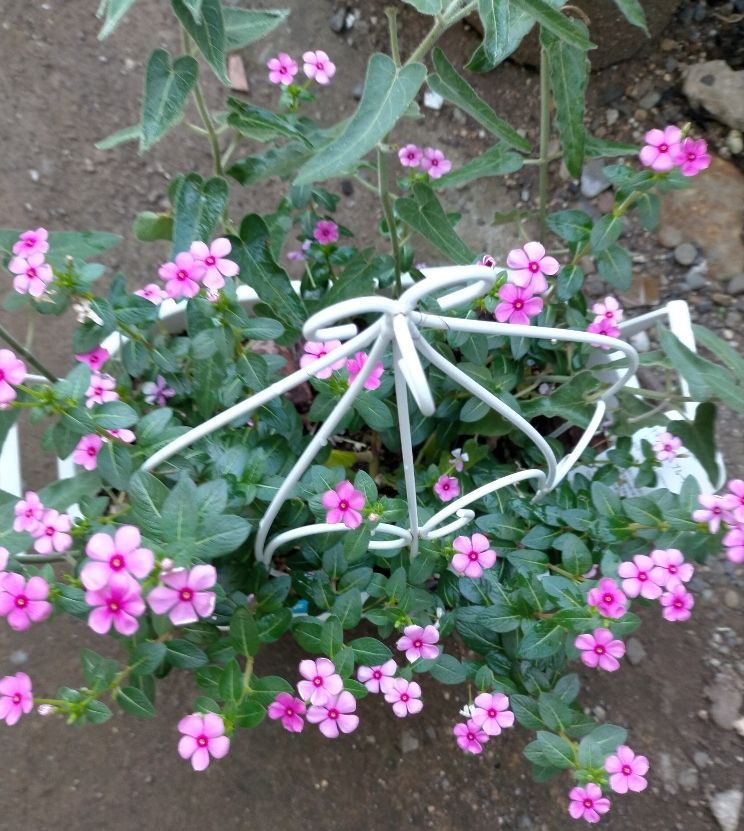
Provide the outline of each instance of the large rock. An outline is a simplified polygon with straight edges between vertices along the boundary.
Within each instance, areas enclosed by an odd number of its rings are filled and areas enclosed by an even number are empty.
[[[715,795],[710,798],[710,804],[711,810],[716,820],[722,831],[737,831],[742,803],[744,796],[741,790],[733,789]]]
[[[744,129],[744,70],[734,71],[722,59],[691,65],[686,72],[683,90],[692,105],[705,110],[723,124],[740,130]]]
[[[744,176],[733,164],[714,157],[710,168],[695,176],[689,189],[672,191],[662,196],[662,209],[659,233],[664,234],[672,227],[680,232],[684,240],[694,243],[702,250],[708,266],[708,273],[712,279],[727,280],[744,271],[744,244],[741,239],[744,228]]]

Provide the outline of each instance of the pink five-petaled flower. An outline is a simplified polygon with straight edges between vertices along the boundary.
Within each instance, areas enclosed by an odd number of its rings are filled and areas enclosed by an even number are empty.
[[[23,714],[28,714],[33,708],[33,698],[31,681],[27,673],[19,672],[12,676],[6,676],[0,679],[0,721],[5,721],[8,726],[12,726],[17,723]]]
[[[26,491],[24,499],[17,502],[14,509],[15,515],[15,519],[13,527],[16,532],[27,532],[33,534],[40,528],[45,509],[36,492],[30,491]]]
[[[198,564],[189,569],[178,568],[161,575],[161,585],[156,586],[148,595],[147,601],[151,609],[157,614],[168,614],[172,623],[178,626],[196,622],[201,618],[209,618],[214,611],[216,600],[216,593],[209,590],[217,583],[217,574],[214,566],[207,564]]]
[[[466,723],[459,723],[454,726],[453,733],[456,738],[458,746],[465,752],[475,754],[481,754],[483,746],[489,739],[488,734],[473,719],[469,719]]]
[[[441,150],[430,147],[425,147],[420,163],[421,169],[428,174],[431,179],[438,179],[451,170],[452,166],[451,161],[446,158]]]
[[[398,154],[399,160],[402,166],[406,167],[415,168],[419,166],[423,157],[423,150],[415,144],[410,143],[399,149]]]
[[[305,659],[300,662],[299,671],[303,678],[297,685],[300,696],[314,705],[319,705],[331,698],[340,694],[343,689],[343,680],[336,670],[333,662],[326,658],[318,658],[317,660]]]
[[[490,548],[489,538],[480,533],[474,533],[472,537],[460,536],[454,540],[453,547],[456,552],[451,561],[451,566],[456,573],[474,579],[480,578],[483,574],[484,570],[492,567],[496,561],[496,552]]]
[[[48,283],[52,281],[54,277],[51,267],[44,260],[44,255],[40,253],[35,253],[27,256],[17,256],[12,259],[7,267],[14,274],[13,285],[16,292],[22,294],[29,294],[35,298],[39,298],[45,293]]]
[[[326,52],[320,50],[303,52],[303,70],[308,78],[322,85],[328,84],[336,71],[336,67],[330,59]]]
[[[216,759],[222,758],[228,753],[230,746],[230,738],[224,735],[225,731],[224,721],[220,715],[212,713],[205,714],[192,714],[181,719],[178,724],[178,730],[182,735],[178,745],[178,752],[181,758],[191,761],[192,766],[195,771],[204,771],[210,763],[210,756]]]
[[[392,683],[394,677],[397,670],[397,665],[394,659],[390,659],[381,665],[373,666],[359,666],[357,672],[357,680],[365,685],[368,691],[375,694],[381,692],[385,693]]]
[[[352,530],[358,527],[362,524],[362,516],[360,511],[365,505],[365,495],[360,491],[356,490],[350,481],[345,480],[336,485],[335,489],[327,491],[323,494],[322,505],[327,509],[326,516],[326,522],[332,524],[342,523]]]
[[[711,162],[711,157],[707,151],[707,143],[702,139],[697,140],[687,137],[681,143],[671,151],[672,160],[679,168],[681,173],[687,177],[695,176],[701,171],[709,167]]]
[[[622,578],[622,589],[628,597],[635,598],[639,596],[649,599],[658,599],[661,594],[661,587],[654,578],[653,571],[655,564],[649,556],[643,555],[635,555],[632,561],[622,562],[618,568],[618,576]]]
[[[11,350],[5,349],[0,349],[0,407],[13,401],[17,395],[15,385],[21,384],[25,378],[27,372],[26,365]]]
[[[734,521],[744,525],[744,480],[738,479],[733,479],[728,484],[728,492],[722,496],[724,510],[730,513]],[[702,496],[700,499],[702,505]]]
[[[607,296],[603,301],[593,304],[592,311],[597,317],[609,320],[614,323],[620,323],[623,319],[624,313],[617,300],[611,296]]]
[[[34,230],[29,230],[22,233],[17,242],[13,244],[12,253],[20,256],[27,257],[33,254],[44,254],[49,250],[48,236],[48,232],[45,228],[41,227]]]
[[[484,692],[475,697],[472,719],[488,736],[498,736],[504,728],[512,727],[515,719],[514,713],[509,708],[509,698],[501,693],[492,694]]]
[[[587,597],[587,601],[590,606],[596,607],[601,615],[606,618],[619,618],[623,617],[627,610],[626,606],[627,602],[627,598],[617,585],[616,581],[610,578],[603,578],[596,587],[592,588],[588,593]]]
[[[328,697],[323,703],[313,705],[309,708],[306,718],[309,723],[318,724],[321,734],[330,739],[338,738],[339,732],[346,733],[352,732],[357,728],[359,721],[358,716],[352,714],[356,711],[356,700],[350,692],[343,691],[336,695]]]
[[[136,438],[135,433],[131,430],[127,428],[114,428],[106,430],[112,437],[116,438],[125,443],[133,443]]]
[[[531,288],[533,293],[539,294],[547,290],[547,283],[545,276],[554,276],[560,269],[560,263],[554,258],[546,255],[545,247],[540,242],[532,241],[526,243],[523,247],[511,250],[507,257],[508,278],[510,282],[518,286]]]
[[[724,518],[725,514],[725,504],[723,496],[714,494],[702,494],[698,496],[698,502],[703,507],[692,512],[692,519],[696,522],[707,523],[709,532],[714,534],[718,532],[721,522]]]
[[[168,296],[164,289],[155,283],[149,283],[142,288],[134,292],[134,294],[150,301],[155,305],[160,305]]]
[[[600,627],[589,633],[578,635],[574,642],[577,649],[581,650],[581,660],[587,667],[594,668],[598,667],[611,673],[619,668],[619,660],[625,653],[625,646],[623,642],[614,638],[610,630]]]
[[[90,434],[84,436],[80,439],[73,452],[72,458],[74,463],[82,467],[86,470],[93,471],[97,466],[97,456],[104,442],[102,438],[96,434]]]
[[[428,625],[424,627],[416,625],[409,625],[404,628],[404,634],[397,640],[396,645],[399,650],[405,652],[407,660],[411,663],[420,658],[430,660],[437,658],[440,651],[436,645],[439,640],[439,631],[434,625]]]
[[[88,352],[75,355],[76,361],[87,363],[93,372],[99,372],[110,356],[109,351],[100,345]]]
[[[80,579],[87,590],[100,590],[107,584],[113,575],[127,573],[138,579],[145,579],[151,572],[154,565],[154,554],[150,549],[140,547],[141,537],[139,528],[128,525],[117,529],[113,537],[105,533],[96,533],[87,542],[86,553],[90,560],[81,568]]]
[[[494,310],[494,318],[501,323],[507,322],[514,324],[529,325],[531,318],[537,316],[543,310],[543,300],[538,297],[534,297],[531,287],[521,287],[510,283],[506,283],[499,288],[499,297],[501,301]]]
[[[673,459],[677,456],[682,444],[681,439],[665,431],[658,434],[652,448],[658,461],[665,461]]]
[[[624,794],[629,791],[640,792],[646,788],[648,783],[644,776],[649,769],[649,763],[647,757],[635,754],[633,750],[627,745],[621,745],[616,749],[616,754],[608,757],[605,761],[605,769],[610,775],[610,786],[616,793]]]
[[[302,718],[306,711],[305,703],[291,694],[286,692],[281,692],[276,697],[274,701],[268,706],[268,715],[270,719],[275,720],[281,719],[282,725],[287,731],[297,733],[302,732],[304,726],[304,722]]]
[[[304,344],[304,353],[300,359],[300,365],[303,369],[325,355],[341,346],[341,341],[337,340],[331,340],[324,342],[315,342],[309,341]],[[324,369],[313,371],[312,375],[319,379],[327,379],[332,375],[333,371],[342,368],[346,363],[345,357],[340,359]]]
[[[316,224],[313,232],[313,236],[316,241],[322,245],[327,245],[337,242],[339,238],[339,232],[338,225],[331,220],[319,220]]]
[[[744,526],[737,526],[729,531],[724,537],[722,541],[727,550],[725,552],[728,559],[737,564],[744,562]]]
[[[141,389],[144,395],[145,402],[151,405],[166,406],[167,399],[175,395],[175,390],[169,387],[165,379],[162,375],[158,375],[155,382],[147,382],[142,385]]]
[[[270,59],[266,65],[269,70],[269,79],[271,83],[287,86],[291,84],[298,71],[298,63],[287,53],[281,52],[275,57]]]
[[[669,125],[664,130],[652,129],[645,134],[646,145],[643,146],[639,154],[640,161],[645,166],[649,167],[658,172],[669,172],[675,164],[672,151],[676,150],[681,140],[681,130],[673,125]]]
[[[453,466],[456,472],[462,472],[464,466],[469,460],[469,454],[460,448],[457,448],[452,451],[452,455],[448,463]]]
[[[347,359],[346,368],[349,374],[349,385],[353,382],[361,372],[368,360],[368,354],[361,352],[357,352],[353,358]],[[383,373],[384,368],[382,363],[378,362],[364,382],[364,389],[369,390],[373,390],[379,388],[381,383],[380,379]]]
[[[409,681],[404,678],[395,678],[384,693],[385,701],[391,704],[394,713],[397,717],[402,718],[410,714],[417,714],[422,710],[423,706],[421,699],[421,687],[417,682]]]
[[[162,264],[159,269],[159,276],[165,283],[165,290],[169,297],[176,299],[183,297],[192,298],[199,292],[199,283],[206,272],[206,267],[201,261],[197,261],[190,252],[181,252],[175,256],[175,261]]]
[[[620,330],[611,319],[604,317],[598,317],[588,325],[586,331],[595,334],[599,334],[604,336],[617,338],[620,334]],[[603,345],[602,349],[609,349],[608,346]]]
[[[652,579],[659,585],[669,590],[678,583],[686,583],[692,578],[694,571],[694,566],[690,563],[685,562],[683,553],[677,549],[660,549],[651,551],[651,558],[654,564],[651,574]]]
[[[91,374],[89,389],[86,390],[86,407],[91,408],[97,404],[101,404],[117,400],[119,399],[119,395],[116,391],[116,382],[113,377],[105,373],[99,373],[95,372]]]
[[[672,622],[687,621],[691,616],[691,611],[694,606],[695,602],[693,595],[689,593],[682,583],[675,583],[669,587],[669,591],[665,592],[660,599],[660,604],[664,607],[662,614],[665,620]]]
[[[24,631],[30,628],[31,624],[45,620],[52,613],[52,605],[45,600],[49,594],[49,586],[45,580],[38,576],[31,576],[27,582],[22,575],[14,572],[7,572],[0,582],[0,616],[6,617],[11,628],[17,631]]]
[[[100,589],[85,591],[85,601],[92,609],[88,618],[88,624],[92,630],[98,634],[107,634],[113,625],[117,632],[125,636],[131,636],[138,628],[139,624],[137,620],[144,612],[146,607],[141,595],[141,588],[138,582],[124,572],[111,575],[108,583]]]
[[[442,474],[434,485],[433,489],[436,495],[444,502],[450,501],[460,495],[460,486],[457,478]]]
[[[53,509],[47,509],[42,516],[38,526],[31,534],[35,537],[34,548],[37,553],[46,555],[54,552],[61,553],[69,549],[73,543],[72,537],[69,533],[72,522],[71,517],[67,514],[61,514]]]
[[[234,261],[225,258],[231,251],[231,244],[227,238],[220,237],[215,239],[208,245],[202,241],[193,241],[190,247],[190,252],[196,263],[200,263],[204,266],[205,271],[201,279],[203,284],[209,289],[214,290],[222,288],[225,282],[224,277],[235,277],[239,272],[239,267]]]
[[[569,793],[570,802],[569,807],[570,816],[574,819],[583,819],[592,824],[599,823],[601,816],[610,810],[610,800],[602,795],[602,791],[597,784],[590,782],[584,787],[574,787]]]

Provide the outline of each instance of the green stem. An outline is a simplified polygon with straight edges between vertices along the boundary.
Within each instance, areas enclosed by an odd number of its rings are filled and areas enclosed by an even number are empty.
[[[431,28],[410,56],[406,62],[407,65],[418,61],[426,55],[449,25],[450,25],[443,14],[437,15]]]
[[[388,5],[384,10],[388,21],[388,26],[390,43],[391,55],[396,67],[400,67],[401,63],[398,39],[397,20],[397,8]]]
[[[377,151],[378,171],[378,185],[382,208],[390,235],[392,252],[395,265],[395,277],[396,297],[402,293],[401,269],[401,256],[398,236],[392,201],[388,187],[388,181],[390,173],[387,155],[378,145]]]
[[[0,338],[4,341],[15,351],[18,356],[22,357],[25,361],[36,369],[52,383],[56,383],[59,379],[40,362],[35,358],[33,354],[29,351],[18,341],[0,323]]]
[[[223,175],[223,166],[218,134],[205,101],[199,80],[197,79],[192,93],[198,111],[209,139],[214,163],[215,173],[218,177]],[[185,53],[191,56],[192,48],[191,39],[184,29],[181,33],[182,45]]]
[[[548,68],[547,53],[544,47],[540,49],[540,115],[539,138],[539,170],[538,193],[539,204],[538,225],[539,229],[538,234],[539,239],[545,239],[547,225],[546,227],[548,195],[548,167],[550,159],[549,154],[550,124],[550,90]]]

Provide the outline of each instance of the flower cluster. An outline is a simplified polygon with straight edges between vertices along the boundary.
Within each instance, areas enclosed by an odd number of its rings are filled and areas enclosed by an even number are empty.
[[[452,170],[452,162],[446,158],[442,150],[431,147],[422,148],[414,144],[409,143],[398,151],[399,160],[402,166],[411,169],[420,169],[432,179],[438,179]]]
[[[29,533],[34,539],[34,550],[39,554],[63,553],[72,547],[73,541],[70,532],[72,525],[72,518],[66,513],[61,514],[56,510],[44,507],[36,491],[27,491],[24,498],[16,503],[14,509],[15,517],[13,526],[15,531]]]
[[[20,294],[27,294],[37,299],[44,295],[49,284],[54,278],[52,267],[46,262],[45,255],[49,249],[48,232],[45,228],[41,227],[34,230],[29,230],[22,233],[12,248],[12,252],[15,256],[10,260],[8,267],[10,272],[14,274],[13,287]]]
[[[367,353],[357,352],[352,358],[341,358],[328,366],[310,373],[314,377],[323,380],[330,378],[334,371],[345,368],[348,373],[348,384],[352,383],[362,371],[368,359]],[[312,366],[315,362],[341,346],[341,341],[335,340],[320,342],[309,341],[304,343],[304,352],[300,359],[300,366],[304,368]],[[374,390],[380,387],[384,368],[382,363],[378,362],[364,381],[363,387],[367,390]]]
[[[302,56],[303,64],[303,70],[308,79],[313,80],[322,85],[328,85],[335,74],[336,67],[329,57],[327,53],[321,50],[304,52]],[[277,56],[270,59],[266,64],[269,71],[269,81],[274,84],[285,86],[291,85],[299,70],[298,63],[287,52],[280,52]]]
[[[726,550],[726,556],[731,562],[739,564],[744,563],[744,480],[735,479],[728,482],[728,489],[723,495],[705,494],[697,497],[701,508],[693,512],[692,518],[698,523],[707,523],[710,533],[717,533],[723,522],[728,529],[723,538],[723,544]]]
[[[463,708],[463,714],[469,717],[466,722],[459,723],[454,726],[453,733],[460,749],[467,753],[478,754],[482,752],[483,746],[490,738],[500,735],[502,729],[512,727],[515,720],[514,713],[509,709],[510,705],[508,697],[501,693],[484,693],[479,694],[474,700],[474,704]]]
[[[540,242],[532,241],[527,243],[521,248],[511,250],[507,257],[508,280],[499,289],[498,295],[501,302],[495,307],[494,316],[498,322],[525,325],[529,325],[532,318],[540,314],[543,308],[543,299],[537,295],[544,294],[548,289],[547,276],[552,276],[558,273],[560,265],[556,259],[547,255],[544,247]]]
[[[162,264],[159,269],[159,276],[164,283],[164,289],[160,290],[156,284],[149,284],[135,293],[158,305],[166,298],[178,299],[195,297],[198,293],[202,284],[205,288],[208,299],[215,300],[218,292],[224,285],[226,277],[235,277],[239,272],[239,266],[232,260],[227,258],[233,248],[227,238],[221,237],[213,240],[209,245],[201,240],[192,242],[189,250],[178,253],[173,260]]]
[[[592,312],[595,316],[594,320],[588,325],[587,331],[592,333],[599,334],[610,337],[619,337],[620,331],[618,325],[623,319],[624,313],[617,300],[613,296],[608,296],[602,301],[592,305]]]
[[[641,163],[657,172],[669,172],[676,166],[683,175],[688,177],[696,175],[710,165],[711,158],[707,151],[707,143],[702,139],[696,140],[685,136],[678,126],[670,125],[661,130],[653,129],[645,134],[646,143],[642,148],[639,155]]]
[[[630,791],[641,793],[648,785],[645,775],[649,769],[649,762],[646,756],[638,755],[627,745],[619,745],[613,755],[608,756],[604,764],[604,772],[609,775],[609,786],[616,794],[626,794]],[[602,815],[611,809],[611,801],[603,795],[601,787],[596,782],[588,782],[584,787],[573,787],[569,793],[569,814],[574,819],[583,819],[591,824],[599,823]]]

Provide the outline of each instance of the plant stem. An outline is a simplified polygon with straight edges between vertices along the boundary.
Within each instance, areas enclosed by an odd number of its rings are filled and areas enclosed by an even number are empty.
[[[450,24],[443,15],[437,15],[431,28],[407,60],[406,65],[416,62],[425,56]]]
[[[378,172],[378,185],[382,208],[390,236],[392,252],[395,265],[395,287],[396,297],[402,293],[401,268],[401,256],[393,205],[388,187],[389,169],[387,154],[378,146],[377,150]]]
[[[398,39],[397,20],[397,8],[388,5],[384,10],[388,21],[389,38],[390,42],[391,56],[397,68],[400,67],[401,63]]]
[[[550,124],[550,93],[547,54],[545,48],[541,46],[540,55],[540,115],[539,138],[539,171],[538,194],[539,203],[538,232],[539,239],[544,239],[546,234],[546,224],[548,193],[548,167],[550,159],[549,154]]]
[[[18,341],[0,323],[0,338],[8,344],[16,353],[48,379],[51,383],[55,383],[59,380],[55,375],[36,359],[32,353],[30,352]]]
[[[199,80],[197,79],[194,86],[193,95],[196,106],[203,123],[210,142],[214,164],[215,173],[218,177],[223,175],[223,166],[218,134],[216,130],[204,98]],[[186,54],[191,55],[191,39],[187,33],[182,28],[181,32],[183,49]]]

